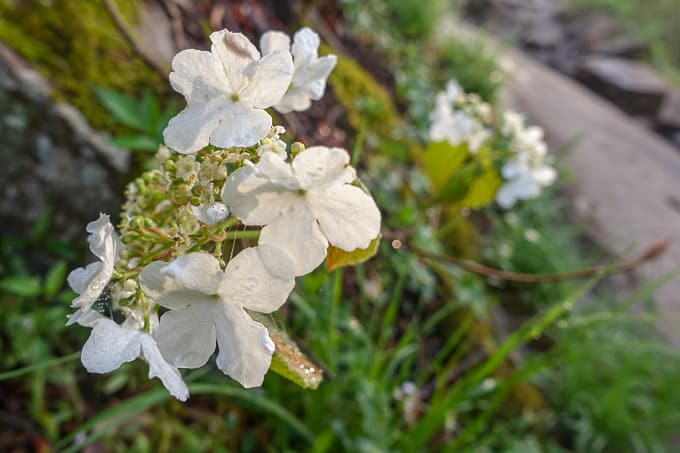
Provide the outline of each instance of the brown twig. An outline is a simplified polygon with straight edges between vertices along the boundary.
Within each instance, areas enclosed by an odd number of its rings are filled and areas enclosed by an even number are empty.
[[[138,54],[141,59],[150,67],[159,73],[162,78],[166,78],[170,71],[170,67],[160,63],[146,52],[140,44],[134,33],[126,22],[116,3],[116,0],[104,0],[105,5],[116,26],[119,30],[134,52]]]
[[[636,268],[648,261],[655,259],[664,253],[670,245],[670,240],[665,239],[656,242],[649,247],[639,256],[613,265],[600,265],[573,271],[550,274],[528,274],[499,270],[474,261],[443,255],[434,254],[411,245],[411,249],[418,255],[428,260],[443,261],[453,264],[467,271],[508,281],[531,283],[553,282],[571,280],[592,277],[600,275],[608,275],[627,272]]]

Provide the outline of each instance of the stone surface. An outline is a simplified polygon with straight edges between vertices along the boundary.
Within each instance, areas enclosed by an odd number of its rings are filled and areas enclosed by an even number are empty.
[[[667,93],[657,117],[657,121],[661,127],[680,129],[680,89],[670,89]]]
[[[0,166],[2,173],[0,180],[0,234],[22,236],[42,213],[49,210],[53,213],[53,230],[61,239],[70,240],[77,237],[84,237],[84,226],[101,212],[116,214],[120,206],[122,190],[120,174],[127,170],[129,157],[127,153],[108,144],[105,139],[93,131],[79,112],[68,104],[51,101],[49,85],[45,79],[24,65],[22,61],[4,47],[0,46],[0,149]]]
[[[626,111],[635,114],[656,115],[662,104],[668,85],[649,65],[620,58],[600,56],[589,56],[582,60],[577,78],[592,89],[598,94],[607,98]]]

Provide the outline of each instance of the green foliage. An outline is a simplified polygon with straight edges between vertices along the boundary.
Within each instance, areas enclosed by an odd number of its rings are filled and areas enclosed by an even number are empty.
[[[493,201],[496,193],[502,182],[496,169],[491,166],[489,160],[484,158],[488,151],[480,150],[474,156],[470,153],[466,144],[454,146],[446,142],[438,142],[429,144],[423,156],[423,170],[430,180],[434,190],[433,196],[436,203],[452,203],[456,206],[470,208],[476,208],[481,207]]]
[[[141,95],[144,87],[164,87],[160,76],[148,67],[132,50],[115,25],[102,1],[58,0],[48,2],[37,0],[20,1],[0,0],[0,39],[24,57],[47,78],[54,88],[54,95],[73,104],[81,110],[94,127],[119,132],[123,129],[103,111],[91,91],[94,86],[105,86],[134,95]],[[131,24],[139,1],[118,2],[126,18]],[[168,90],[160,90],[156,93],[164,93]]]
[[[168,122],[178,111],[175,104],[171,103],[163,110],[158,100],[148,89],[139,101],[121,92],[114,90],[100,87],[95,89],[95,93],[107,111],[111,114],[112,118],[128,128],[135,131],[135,135],[126,135],[116,136],[111,142],[118,146],[133,151],[156,152],[163,141],[162,133]]]
[[[496,62],[496,58],[488,49],[483,41],[466,41],[460,38],[453,36],[446,38],[446,43],[442,51],[439,65],[434,82],[441,87],[452,78],[456,78],[466,92],[478,94],[484,101],[491,103],[495,102],[497,93],[502,81],[502,74]]]
[[[443,2],[440,0],[431,0],[427,1],[417,0],[390,0],[386,2],[386,7],[391,18],[393,18],[395,27],[406,37],[413,39],[426,39],[429,37],[437,23],[443,10]]]
[[[606,311],[589,309],[573,315],[555,335],[557,345],[551,356],[555,364],[542,375],[542,384],[554,405],[556,430],[568,432],[573,440],[572,450],[580,452],[665,451],[669,435],[677,434],[677,425],[680,414],[680,390],[677,385],[680,380],[680,356],[677,350],[655,335],[651,317],[631,315],[615,306]]]

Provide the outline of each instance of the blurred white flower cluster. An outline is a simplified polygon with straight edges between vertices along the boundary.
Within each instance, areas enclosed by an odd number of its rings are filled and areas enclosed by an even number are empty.
[[[501,208],[508,209],[512,207],[520,200],[532,199],[540,195],[542,188],[553,184],[557,176],[555,169],[550,165],[542,129],[537,126],[527,126],[523,117],[516,112],[506,111],[499,114],[476,94],[466,94],[456,80],[450,80],[447,84],[446,90],[437,94],[435,107],[430,116],[431,123],[428,136],[432,142],[447,142],[455,147],[464,145],[471,154],[477,154],[482,147],[486,146],[491,149],[500,148],[505,150],[500,159],[500,173],[504,180],[496,194],[496,201]]]
[[[282,138],[285,128],[274,125],[266,108],[273,107],[281,112],[305,110],[324,94],[326,79],[335,65],[335,55],[318,58],[319,37],[307,27],[295,33],[293,42],[282,32],[267,32],[261,39],[262,56],[245,36],[224,30],[211,34],[212,51],[184,50],[172,60],[171,86],[186,97],[187,108],[171,120],[164,133],[166,144],[157,154],[158,167],[147,172],[129,185],[118,234],[106,214],[87,225],[90,249],[99,261],[72,271],[67,280],[77,295],[67,324],[76,323],[93,329],[80,357],[88,372],[106,373],[140,357],[149,364],[149,378],[158,377],[173,396],[184,401],[190,393],[178,369],[203,367],[217,348],[217,367],[245,387],[260,386],[276,348],[265,326],[251,318],[251,313],[270,313],[279,309],[295,286],[295,278],[313,271],[325,258],[330,245],[348,253],[366,247],[379,236],[381,215],[372,197],[363,189],[344,149],[295,145],[291,157]],[[242,238],[257,239],[257,245],[243,248]]]

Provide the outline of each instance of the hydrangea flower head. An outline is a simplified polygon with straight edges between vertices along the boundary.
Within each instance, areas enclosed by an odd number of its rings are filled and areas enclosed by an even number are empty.
[[[282,263],[281,268],[289,267],[286,256],[276,249],[258,246],[246,249],[234,257],[223,272],[216,258],[206,253],[190,253],[179,257],[170,263],[160,262],[151,263],[141,272],[141,283],[145,293],[158,304],[171,310],[162,315],[159,326],[154,336],[163,355],[171,365],[181,368],[198,368],[206,363],[218,345],[217,365],[225,373],[246,387],[260,386],[269,367],[274,350],[274,345],[265,327],[252,319],[246,310],[269,314],[278,309],[286,300],[294,285],[293,276],[283,275],[265,265],[265,261]]]
[[[326,255],[329,244],[346,251],[366,248],[379,235],[381,215],[372,197],[358,187],[350,184],[356,179],[355,170],[349,166],[349,154],[343,149],[319,146],[308,148],[298,154],[290,164],[274,153],[264,153],[257,164],[244,166],[232,174],[223,187],[222,198],[229,206],[232,212],[246,225],[265,225],[260,234],[259,243],[284,249],[292,257],[294,274],[299,276],[310,272],[322,262]]]
[[[173,58],[170,79],[172,87],[186,98],[187,107],[170,121],[163,134],[166,145],[181,153],[195,153],[209,144],[221,147],[247,147],[255,144],[268,133],[272,123],[270,115],[264,110],[280,102],[291,82],[294,70],[291,54],[287,51],[274,51],[262,57],[253,44],[242,34],[223,30],[210,34],[211,52],[190,49],[180,52]]]
[[[320,40],[318,34],[305,26],[295,33],[291,47],[290,38],[285,33],[277,31],[269,31],[262,36],[260,43],[261,50],[265,55],[277,51],[284,52],[290,50],[293,56],[294,70],[292,84],[281,101],[274,106],[276,110],[282,113],[307,110],[311,105],[311,100],[320,100],[325,91],[326,81],[337,61],[337,57],[333,55],[318,57],[318,51]]]

